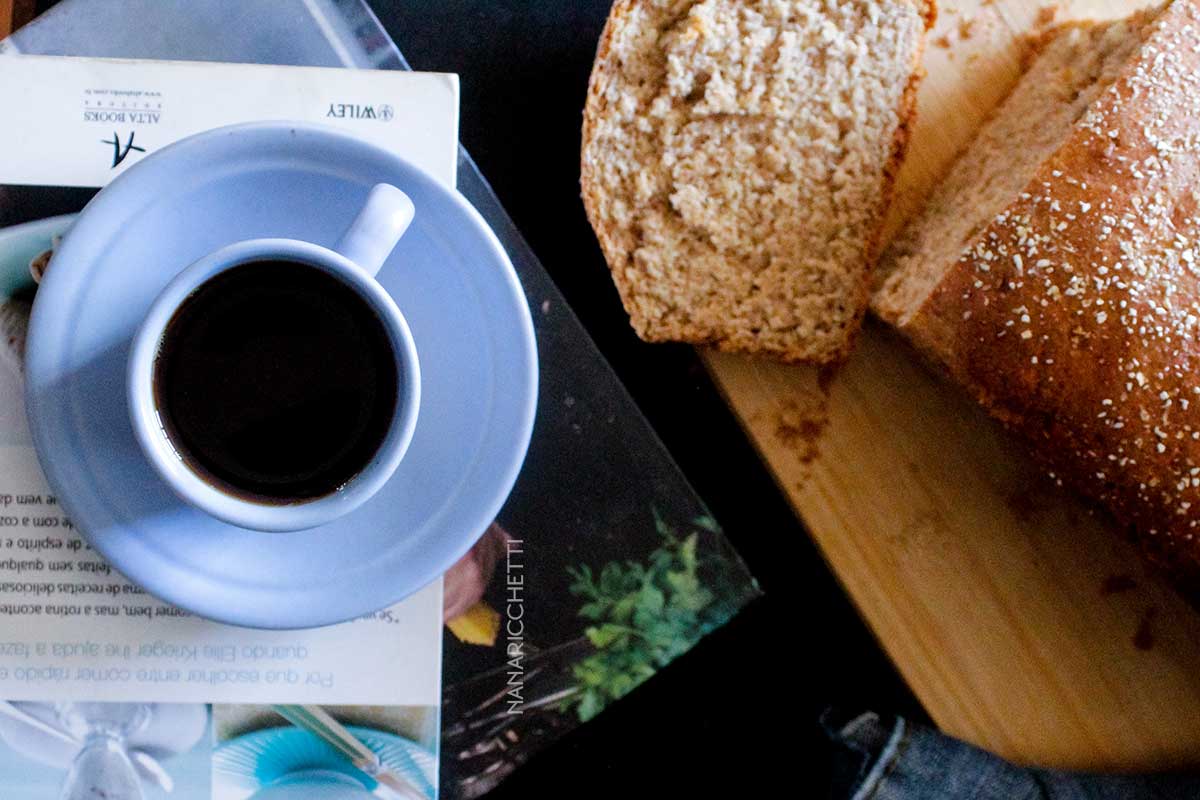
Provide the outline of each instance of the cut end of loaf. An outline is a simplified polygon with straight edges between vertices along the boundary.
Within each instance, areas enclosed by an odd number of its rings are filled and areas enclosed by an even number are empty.
[[[1001,103],[928,200],[922,212],[911,222],[884,254],[871,308],[887,322],[903,327],[915,315],[944,276],[971,249],[977,236],[1033,181],[1041,165],[1062,146],[1092,103],[1115,81],[1121,69],[1141,44],[1160,10],[1106,22],[1073,22],[1058,27],[1039,36],[1025,74],[1005,101]]]
[[[788,1],[617,2],[600,45],[585,112],[582,180],[585,203],[633,326],[643,338],[711,344],[726,349],[765,353],[790,361],[828,362],[843,357],[866,305],[869,271],[913,99],[914,75],[933,5],[915,0]]]

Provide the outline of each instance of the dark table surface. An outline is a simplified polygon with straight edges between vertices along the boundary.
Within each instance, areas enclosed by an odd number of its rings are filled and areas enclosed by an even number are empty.
[[[823,796],[827,755],[815,719],[826,705],[899,712],[922,719],[924,713],[853,608],[707,376],[692,347],[644,344],[631,332],[578,197],[578,160],[581,114],[592,57],[610,4],[602,0],[443,0],[428,2],[374,0],[372,7],[415,69],[458,72],[462,89],[461,137],[533,248],[763,586],[766,596],[652,681],[533,760],[490,797],[537,797],[566,791],[572,796],[718,796],[719,792],[775,787],[795,796]]]

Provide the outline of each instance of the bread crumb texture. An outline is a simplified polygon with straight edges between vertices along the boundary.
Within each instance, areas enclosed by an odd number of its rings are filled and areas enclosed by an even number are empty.
[[[583,198],[633,326],[644,339],[717,344],[723,348],[768,353],[789,360],[830,361],[842,356],[866,303],[867,277],[911,108],[912,85],[931,9],[918,0],[823,0],[740,2],[733,0],[619,0],[614,6],[598,52],[585,113],[582,171]]]
[[[956,164],[928,205],[885,258],[891,270],[873,299],[875,308],[968,387],[997,415],[1030,441],[1056,478],[1099,500],[1138,534],[1152,560],[1164,565],[1190,590],[1200,589],[1200,260],[1200,17],[1195,0],[1178,1],[1120,22],[1063,27],[1046,42],[1024,78]]]

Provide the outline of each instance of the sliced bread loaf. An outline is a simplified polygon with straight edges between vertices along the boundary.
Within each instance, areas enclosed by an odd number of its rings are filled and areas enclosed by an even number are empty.
[[[1034,447],[1054,476],[1109,506],[1118,520],[1136,530],[1151,559],[1166,566],[1194,597],[1200,588],[1200,13],[1195,0],[1180,0],[1117,22],[1066,27],[1044,41],[1026,75],[951,169],[946,180],[884,258],[886,274],[872,305]]]
[[[617,0],[599,45],[585,110],[581,178],[586,209],[635,330],[646,340],[677,340],[770,354],[789,361],[829,362],[843,356],[864,311],[883,218],[913,112],[916,79],[925,32],[934,14],[931,0]]]

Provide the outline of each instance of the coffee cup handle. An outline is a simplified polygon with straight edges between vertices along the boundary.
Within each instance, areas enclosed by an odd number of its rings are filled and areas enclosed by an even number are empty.
[[[333,249],[373,275],[377,274],[413,219],[415,211],[412,201],[403,191],[389,184],[381,183],[373,187],[361,211],[340,238]]]

